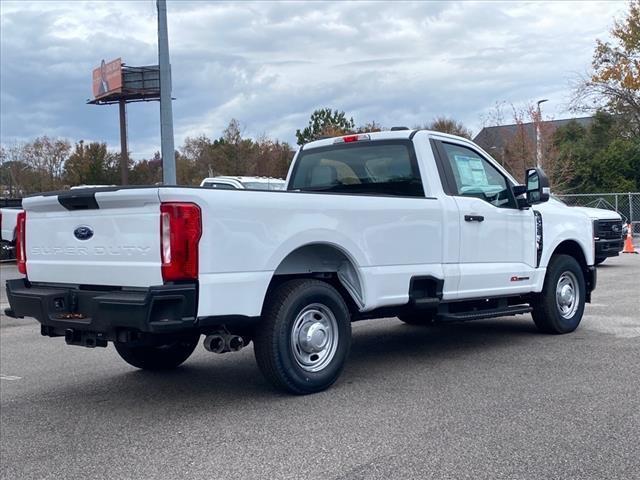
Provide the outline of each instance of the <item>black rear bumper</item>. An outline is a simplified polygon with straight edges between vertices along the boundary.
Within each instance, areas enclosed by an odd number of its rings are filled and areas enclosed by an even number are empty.
[[[64,286],[31,284],[25,279],[15,279],[6,281],[7,296],[11,307],[6,314],[15,317],[34,317],[42,324],[41,331],[44,336],[65,336],[68,343],[90,346],[105,346],[107,341],[127,341],[141,333],[174,333],[194,329],[196,324],[197,292],[197,284],[163,285],[143,289],[93,290],[78,286]]]

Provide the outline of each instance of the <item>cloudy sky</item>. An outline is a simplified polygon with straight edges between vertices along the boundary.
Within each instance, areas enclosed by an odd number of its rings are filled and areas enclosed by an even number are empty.
[[[520,104],[549,97],[545,112],[557,118],[565,117],[570,80],[588,69],[596,38],[606,39],[613,18],[626,11],[626,2],[382,2],[277,2],[167,2],[171,60],[173,72],[174,124],[177,147],[188,136],[203,134],[217,138],[232,117],[239,119],[247,136],[265,135],[295,144],[295,129],[304,127],[312,110],[326,106],[344,110],[359,124],[374,120],[385,126],[423,124],[439,114],[462,120],[477,134],[483,118],[496,102]],[[1,143],[8,144],[42,135],[104,141],[119,149],[118,106],[91,106],[84,103],[91,95],[91,71],[103,59],[122,58],[129,66],[157,64],[157,20],[154,0],[130,2],[27,2],[0,2],[0,122]],[[150,157],[159,147],[159,104],[155,102],[128,106],[130,147],[133,158]]]

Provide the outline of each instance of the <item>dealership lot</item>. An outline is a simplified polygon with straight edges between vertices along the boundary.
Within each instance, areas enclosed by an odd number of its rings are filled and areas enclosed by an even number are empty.
[[[345,371],[336,385],[326,392],[306,397],[292,397],[273,391],[257,370],[251,347],[234,354],[214,355],[199,348],[183,367],[166,374],[136,371],[121,360],[111,346],[105,350],[65,346],[64,340],[40,337],[38,324],[32,319],[16,320],[2,316],[0,334],[1,478],[290,478],[294,479],[449,478],[632,478],[640,469],[640,255],[627,255],[607,260],[599,270],[598,285],[578,331],[564,336],[538,335],[529,316],[444,325],[431,328],[409,327],[392,318],[354,324],[353,349]],[[1,265],[2,280],[17,276],[14,265]],[[4,290],[0,302],[6,308]]]

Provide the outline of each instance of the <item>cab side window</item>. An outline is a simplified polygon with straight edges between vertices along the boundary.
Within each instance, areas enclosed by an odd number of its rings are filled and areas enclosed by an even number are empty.
[[[491,163],[471,149],[458,145],[443,142],[442,146],[446,154],[446,160],[450,165],[455,181],[455,194],[459,196],[474,197],[485,201],[497,207],[506,208],[516,208],[515,201],[508,185],[507,180]]]

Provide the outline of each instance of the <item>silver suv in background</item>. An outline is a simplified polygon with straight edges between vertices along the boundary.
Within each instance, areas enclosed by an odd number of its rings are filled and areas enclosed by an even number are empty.
[[[279,178],[265,177],[237,176],[218,176],[205,178],[201,183],[201,187],[221,189],[241,189],[264,190],[285,190],[286,183],[285,180]]]

